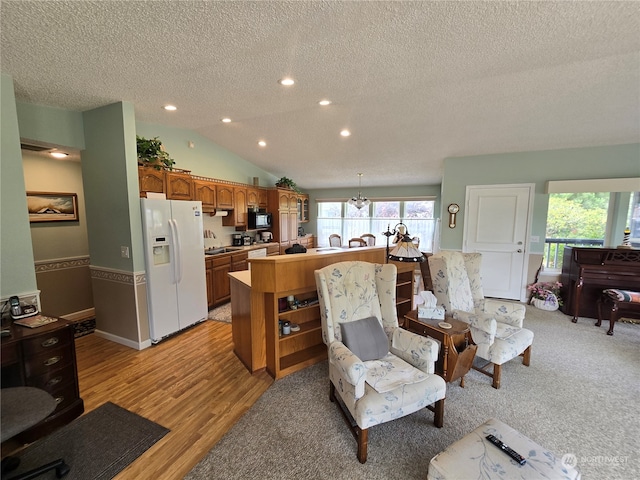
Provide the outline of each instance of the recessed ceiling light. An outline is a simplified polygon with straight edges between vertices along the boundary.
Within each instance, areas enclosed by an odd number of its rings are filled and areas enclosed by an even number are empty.
[[[165,105],[163,108],[168,111],[176,111],[177,109],[177,107],[173,105]]]
[[[351,132],[349,130],[345,129],[343,129],[340,133],[341,136],[346,137],[350,136],[351,134]]]
[[[324,106],[330,105],[332,102],[329,100],[325,100],[318,101],[319,105]]]
[[[260,140],[259,142],[258,140],[258,145],[261,147],[266,147],[266,142],[262,140]]]
[[[284,78],[279,80],[279,83],[284,86],[290,86],[294,85],[295,81],[291,78],[290,77],[286,77]]]
[[[68,155],[67,153],[59,152],[51,152],[51,156],[62,159],[62,158],[66,158]]]
[[[226,117],[224,118],[223,118],[220,120],[224,123],[230,123],[232,120],[230,118]]]

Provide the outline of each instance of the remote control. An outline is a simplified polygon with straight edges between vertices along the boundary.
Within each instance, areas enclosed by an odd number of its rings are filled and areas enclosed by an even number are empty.
[[[526,459],[500,440],[491,434],[486,436],[487,440],[496,446],[503,451],[520,465],[524,465],[526,463]]]

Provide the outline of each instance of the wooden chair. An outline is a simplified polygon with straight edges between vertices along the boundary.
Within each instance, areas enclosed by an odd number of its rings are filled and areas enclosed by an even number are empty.
[[[363,247],[367,246],[367,245],[366,241],[359,237],[357,237],[349,240],[348,244],[349,248],[359,247]]]
[[[341,236],[337,234],[331,234],[329,237],[329,246],[334,247],[341,247],[342,243]]]
[[[376,242],[376,236],[370,233],[366,233],[360,236],[365,241],[367,246],[375,246]]]

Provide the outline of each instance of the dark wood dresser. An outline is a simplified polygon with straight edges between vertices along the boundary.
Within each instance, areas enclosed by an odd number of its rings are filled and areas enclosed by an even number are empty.
[[[66,424],[82,414],[84,410],[83,400],[80,398],[75,351],[74,329],[66,320],[60,319],[58,321],[36,328],[30,328],[12,324],[11,320],[3,320],[2,328],[9,328],[12,336],[2,337],[1,350],[1,361],[2,371],[1,384],[2,388],[18,386],[33,386],[47,391],[56,399],[57,407],[47,418],[30,429],[16,436],[21,442],[30,443]]]
[[[597,301],[604,288],[616,288],[630,290],[640,290],[640,250],[622,249],[564,247],[563,266],[560,281],[563,285],[561,295],[564,303],[562,309],[564,313],[572,316],[574,324],[579,316],[593,318],[598,318]]]

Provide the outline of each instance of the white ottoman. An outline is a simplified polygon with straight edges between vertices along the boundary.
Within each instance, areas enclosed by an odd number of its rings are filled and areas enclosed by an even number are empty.
[[[506,480],[523,479],[556,479],[579,480],[581,476],[580,472],[573,467],[565,465],[555,455],[512,428],[496,419],[490,419],[431,459],[428,471],[428,480],[502,479]],[[526,458],[526,463],[521,466],[485,438],[490,433],[521,455]]]

